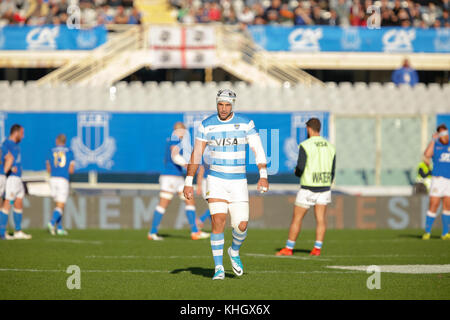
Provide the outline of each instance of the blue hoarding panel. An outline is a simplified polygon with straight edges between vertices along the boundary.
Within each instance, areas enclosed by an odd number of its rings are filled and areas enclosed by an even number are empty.
[[[123,173],[154,173],[162,171],[167,138],[171,136],[173,126],[176,121],[183,121],[190,132],[182,151],[188,159],[192,148],[192,138],[199,123],[212,112],[162,113],[119,113],[97,112],[80,112],[76,113],[0,113],[0,140],[7,137],[11,126],[16,123],[21,124],[25,129],[25,137],[21,143],[23,170],[44,170],[46,157],[50,149],[54,145],[56,136],[61,133],[66,134],[68,143],[74,153],[77,172],[86,172],[92,170],[100,172]],[[244,113],[253,120],[260,133],[269,163],[269,174],[292,173],[297,161],[298,151],[298,144],[306,138],[305,122],[312,117],[318,117],[322,122],[322,136],[329,137],[328,126],[329,114],[325,112],[296,112],[292,113]],[[257,172],[253,154],[249,152],[247,156],[248,172]]]

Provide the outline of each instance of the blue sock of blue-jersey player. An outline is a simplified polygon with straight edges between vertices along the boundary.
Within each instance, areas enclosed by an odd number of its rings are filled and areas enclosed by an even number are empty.
[[[0,211],[0,237],[3,238],[5,237],[6,229],[8,221],[8,213],[3,212],[3,211],[4,210]]]
[[[425,232],[427,233],[431,233],[432,226],[437,215],[434,213],[430,211],[428,211],[426,217],[426,221]]]
[[[196,221],[195,206],[191,205],[186,205],[185,209],[187,220],[188,218],[188,222],[191,228],[191,232],[194,233],[198,232],[199,231],[197,226]]]
[[[15,231],[21,231],[22,227],[21,228],[22,216],[22,211],[21,209],[13,208],[13,215],[15,227]]]
[[[211,216],[210,211],[208,208],[204,213],[204,214],[199,217],[201,218],[199,218],[201,222],[205,222],[208,218],[211,219]]]
[[[161,207],[162,206],[157,206],[155,210],[153,215],[153,219],[150,231],[150,234],[157,234],[158,230],[160,224],[162,219],[165,212],[165,208]]]
[[[60,208],[58,207],[56,207],[53,212],[53,217],[50,222],[51,222],[51,223],[54,227],[60,220],[62,216],[62,213]]]
[[[442,235],[446,235],[449,231],[450,217],[450,211],[447,211],[447,210],[442,213]]]

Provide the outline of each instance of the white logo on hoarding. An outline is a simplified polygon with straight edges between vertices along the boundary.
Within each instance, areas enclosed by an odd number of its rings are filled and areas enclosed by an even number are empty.
[[[441,52],[450,52],[450,29],[446,28],[439,28],[434,30],[436,30],[436,37],[434,41],[435,50]]]
[[[343,35],[341,39],[341,45],[343,49],[348,50],[359,50],[361,46],[361,40],[359,35],[358,28],[354,27],[346,27],[344,28],[343,29]]]
[[[102,112],[80,112],[77,117],[77,136],[72,139],[71,143],[71,147],[74,153],[75,160],[78,168],[83,168],[91,164],[95,164],[102,168],[111,169],[113,163],[112,158],[116,150],[116,142],[114,138],[109,137],[109,114]]]
[[[319,40],[323,37],[323,33],[321,28],[315,29],[304,29],[298,28],[291,32],[288,38],[290,45],[290,50],[295,51],[311,51],[313,52],[320,51]]]
[[[91,49],[95,47],[97,43],[97,37],[94,30],[80,30],[76,39],[77,44],[80,49]]]
[[[314,117],[319,119],[323,126],[324,121],[324,117],[322,113],[293,113],[291,117],[291,136],[284,141],[284,145],[283,149],[287,159],[285,165],[289,168],[294,168],[297,163],[299,151],[299,145],[303,140],[307,139],[306,127],[306,123],[310,118]]]
[[[57,49],[56,39],[59,34],[59,26],[53,27],[43,27],[33,28],[27,35],[26,39],[27,45],[27,49],[32,50],[53,50]]]
[[[386,52],[412,52],[413,50],[412,42],[415,38],[415,30],[391,30],[385,33],[382,38],[383,46],[383,50]]]

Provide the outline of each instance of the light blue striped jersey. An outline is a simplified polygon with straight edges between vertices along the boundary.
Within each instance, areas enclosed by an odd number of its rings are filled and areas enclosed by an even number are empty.
[[[220,120],[217,115],[213,115],[203,120],[197,131],[196,139],[206,142],[210,152],[210,162],[209,175],[225,179],[246,179],[246,146],[249,136],[258,134],[253,121],[242,115],[234,113],[232,118],[226,121]]]

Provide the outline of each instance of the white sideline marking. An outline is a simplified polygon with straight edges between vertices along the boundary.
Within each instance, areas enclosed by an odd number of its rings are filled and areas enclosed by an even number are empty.
[[[46,241],[51,242],[64,242],[68,243],[85,244],[93,244],[100,245],[104,243],[101,241],[91,240],[87,240],[69,239],[46,239]]]
[[[422,274],[445,273],[450,273],[450,264],[445,264],[443,265],[379,265],[381,272],[393,273],[414,274]],[[327,266],[327,268],[346,270],[367,271],[368,266],[360,265],[358,266]]]
[[[311,260],[326,261],[330,261],[331,259],[322,258],[316,257],[308,257],[290,256],[276,256],[275,254],[271,255],[265,254],[247,253],[244,253],[244,255],[253,257],[272,258],[283,258],[301,260]]]
[[[244,273],[251,274],[271,274],[269,273],[278,274],[345,274],[360,273],[356,271],[287,271],[265,270],[261,270],[259,271],[249,271]],[[81,269],[81,272],[96,273],[170,273],[174,270],[85,270]],[[66,270],[48,269],[28,269],[6,268],[0,268],[0,272],[29,272],[66,273]],[[181,272],[190,272],[189,270],[185,270]]]

